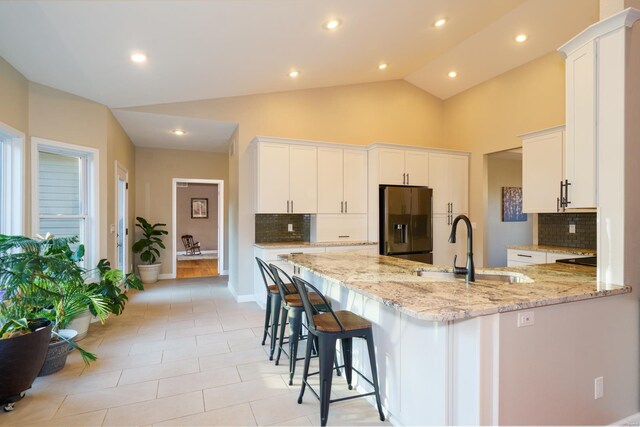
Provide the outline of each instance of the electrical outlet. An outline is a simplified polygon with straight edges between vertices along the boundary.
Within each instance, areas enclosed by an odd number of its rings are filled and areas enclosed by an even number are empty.
[[[571,234],[575,234],[576,232],[576,225],[574,224],[569,224],[569,233]]]
[[[288,224],[288,232],[292,232],[294,231],[293,226],[293,224]]]
[[[603,377],[599,377],[594,379],[594,399],[599,399],[603,397],[604,395],[604,390]]]
[[[518,313],[517,322],[517,327],[523,327],[530,326],[534,325],[535,322],[534,313],[533,311],[528,311],[526,312],[522,312]]]

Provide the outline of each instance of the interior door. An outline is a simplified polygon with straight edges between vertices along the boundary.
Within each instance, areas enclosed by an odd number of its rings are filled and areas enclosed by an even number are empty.
[[[345,213],[354,214],[367,214],[367,184],[368,174],[367,152],[360,150],[344,150],[344,200],[346,204],[345,209]]]
[[[318,158],[318,213],[323,214],[344,213],[344,199],[343,194],[344,178],[346,174],[343,173],[343,149],[320,147],[317,152]],[[365,183],[366,181],[366,172],[365,174]]]
[[[125,273],[128,273],[128,227],[127,223],[128,213],[128,172],[118,164],[117,169],[116,192],[116,262],[115,268],[119,269]]]
[[[417,186],[429,186],[429,153],[416,151],[405,151],[405,170],[407,174],[407,184]]]

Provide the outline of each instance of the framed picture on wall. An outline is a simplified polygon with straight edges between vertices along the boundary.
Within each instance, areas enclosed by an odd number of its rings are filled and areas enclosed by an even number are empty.
[[[527,221],[527,214],[522,212],[522,187],[502,187],[502,222],[522,222]]]
[[[191,198],[191,218],[208,218],[208,198]]]

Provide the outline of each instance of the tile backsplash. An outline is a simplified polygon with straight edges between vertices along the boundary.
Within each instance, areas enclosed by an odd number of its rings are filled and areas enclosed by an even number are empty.
[[[538,214],[538,244],[543,245],[571,247],[578,248],[595,249],[597,245],[597,213],[564,213],[562,214]],[[569,233],[569,224],[575,224],[576,228],[576,233]]]
[[[310,240],[310,215],[298,214],[255,214],[255,243],[301,242]],[[288,232],[288,223],[293,225],[293,232]]]

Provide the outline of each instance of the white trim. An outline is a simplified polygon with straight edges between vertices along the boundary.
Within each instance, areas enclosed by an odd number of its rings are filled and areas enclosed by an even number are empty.
[[[542,129],[523,134],[517,135],[518,138],[525,139],[536,137],[556,132],[563,130],[565,130],[566,126],[565,124]],[[487,153],[490,154],[494,154],[492,153]]]
[[[172,178],[172,240],[171,244],[172,250],[172,278],[175,278],[177,274],[177,223],[177,183],[181,182],[207,184],[213,184],[218,185],[218,268],[224,266],[224,180],[217,179],[204,179],[182,178]]]
[[[116,266],[118,269],[118,229],[119,193],[119,187],[120,173],[123,172],[125,180],[125,190],[124,217],[125,225],[124,223],[125,233],[123,237],[124,255],[123,266],[122,270],[126,275],[129,271],[128,264],[130,263],[128,251],[128,247],[129,237],[126,232],[128,230],[129,220],[128,216],[129,212],[129,201],[128,192],[129,174],[128,169],[123,166],[117,159],[115,163],[115,224],[114,247]]]
[[[2,162],[0,182],[2,186],[0,193],[0,232],[4,234],[15,235],[21,235],[25,234],[24,222],[25,208],[25,182],[26,174],[24,148],[25,134],[20,131],[0,122],[0,131],[5,134],[8,134],[10,138],[0,144],[2,152],[0,156]]]
[[[236,302],[240,303],[251,302],[256,302],[256,299],[254,294],[246,294],[242,295],[236,295]]]
[[[174,279],[176,278],[175,274],[167,273],[163,274],[159,274],[158,277],[159,280],[163,280]]]
[[[570,54],[592,40],[601,37],[622,27],[631,27],[636,21],[640,20],[640,10],[633,8],[628,8],[603,20],[593,24],[577,35],[559,48],[558,52],[566,58]]]
[[[250,144],[267,142],[270,143],[278,143],[302,145],[314,146],[333,147],[345,149],[366,150],[366,146],[350,144],[344,144],[332,142],[288,138],[256,135],[252,140]]]
[[[39,155],[40,148],[56,153],[82,156],[86,158],[87,171],[86,175],[87,181],[85,189],[89,190],[85,196],[87,218],[85,222],[85,245],[87,256],[84,262],[89,266],[96,266],[100,258],[100,208],[99,203],[100,199],[99,174],[99,150],[95,148],[82,146],[36,137],[31,137],[31,221],[32,225],[31,234],[36,235],[39,229]]]
[[[365,147],[369,151],[380,148],[400,149],[406,151],[434,152],[435,153],[450,154],[470,156],[472,154],[467,151],[439,148],[424,146],[403,145],[385,142],[375,142]]]
[[[225,276],[229,274],[229,271],[227,270],[220,270],[220,275],[221,275]]]
[[[611,425],[611,426],[632,425],[636,425],[640,424],[640,412],[638,412],[634,414],[624,418],[609,425]]]

